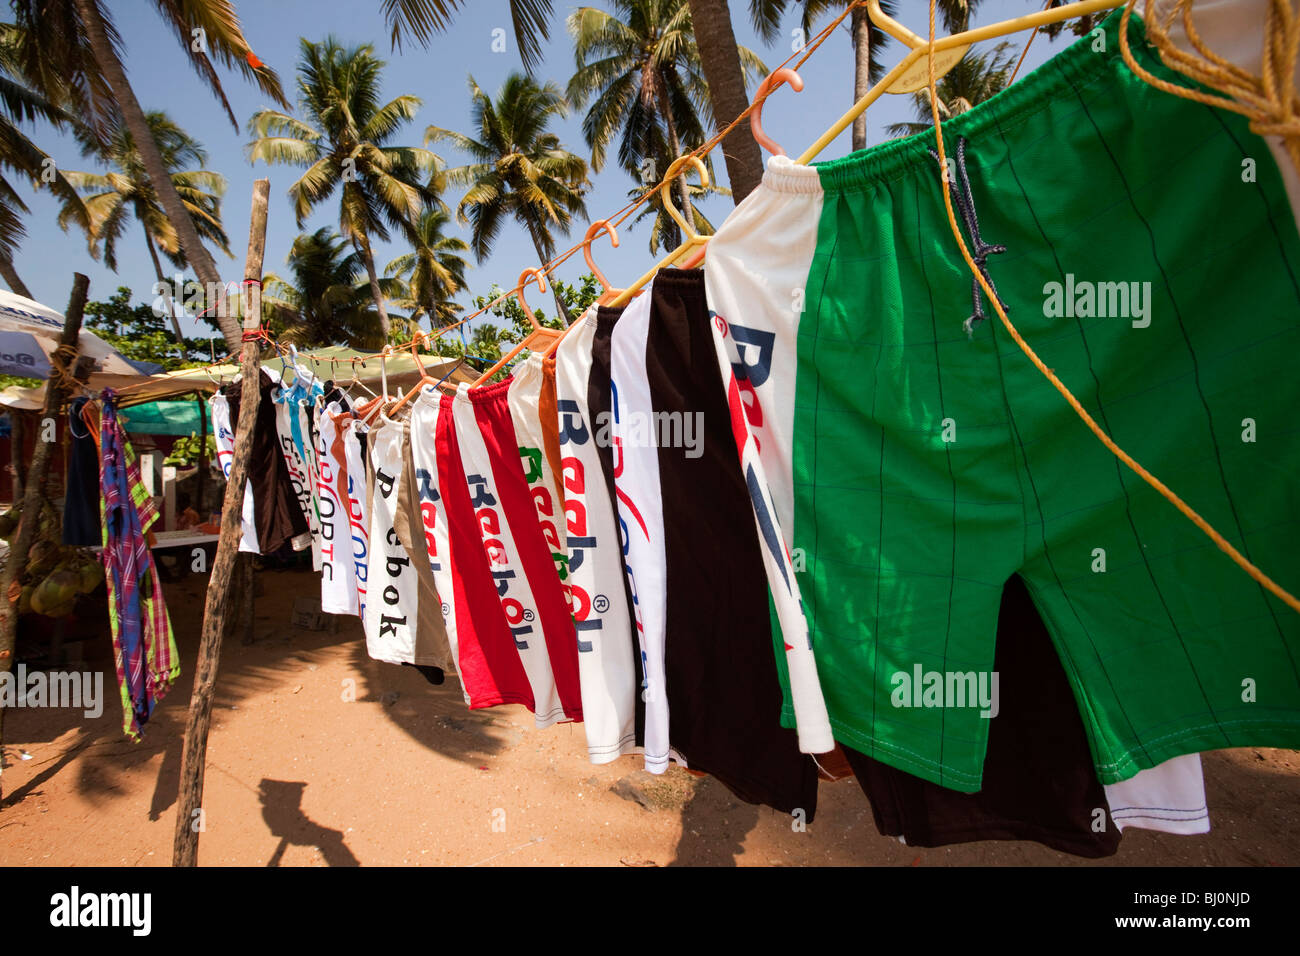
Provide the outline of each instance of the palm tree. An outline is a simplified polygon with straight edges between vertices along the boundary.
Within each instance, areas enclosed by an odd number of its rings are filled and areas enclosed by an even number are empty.
[[[117,271],[116,247],[132,216],[140,224],[178,343],[184,347],[184,338],[166,284],[158,253],[159,248],[178,269],[188,265],[173,224],[163,211],[130,131],[119,125],[103,148],[93,140],[84,144],[83,155],[99,157],[112,168],[109,173],[66,172],[67,179],[86,197],[91,251],[97,257],[101,245],[106,266]],[[170,179],[200,237],[232,256],[221,218],[221,200],[226,184],[222,175],[203,168],[209,159],[201,144],[160,111],[146,113],[146,122],[170,175]],[[59,218],[59,224],[66,230],[70,216],[66,210]]]
[[[703,72],[707,81],[715,128],[720,130],[729,125],[749,106],[750,98],[731,22],[728,0],[689,0],[694,33]],[[763,173],[762,154],[746,117],[721,144],[734,203],[738,204],[760,183]],[[751,9],[763,6],[763,0],[751,0]]]
[[[400,280],[404,292],[398,295],[399,304],[409,311],[411,319],[417,320],[422,313],[428,314],[433,329],[453,324],[463,307],[451,300],[466,286],[465,273],[468,264],[461,254],[469,252],[469,247],[462,239],[443,235],[443,231],[450,221],[450,215],[443,209],[427,209],[422,215],[416,226],[418,241],[413,251],[396,258],[385,267],[385,274]]]
[[[372,349],[382,347],[386,339],[380,337],[366,269],[358,251],[330,227],[323,227],[313,233],[298,235],[286,260],[290,273],[290,279],[271,273],[264,277],[263,307],[268,321],[282,340],[302,347],[342,344],[355,348]]]
[[[603,167],[609,143],[621,132],[618,155],[620,165],[639,179],[645,159],[655,162],[652,181],[662,175],[673,159],[705,142],[705,122],[712,124],[712,107],[692,27],[691,10],[687,0],[615,0],[613,14],[593,7],[580,7],[568,17],[568,29],[574,40],[577,71],[568,84],[568,95],[577,108],[592,103],[583,121],[584,138],[592,149],[592,167],[598,171]],[[737,47],[745,81],[767,69],[752,50]],[[690,217],[690,191],[683,176],[677,183],[683,214]]]
[[[366,269],[383,337],[387,341],[390,324],[374,262],[372,240],[389,240],[390,227],[399,229],[414,241],[415,225],[426,206],[437,201],[439,158],[419,147],[390,145],[393,137],[413,118],[422,102],[417,96],[401,95],[381,106],[379,94],[383,64],[367,43],[346,50],[331,36],[318,44],[302,38],[298,78],[299,105],[305,120],[271,109],[260,109],[250,120],[249,130],[256,138],[246,147],[249,160],[307,168],[289,190],[298,226],[341,185],[339,232],[359,251]]]
[[[62,204],[61,217],[87,226],[87,214],[83,203],[73,187],[51,159],[20,130],[19,124],[43,119],[60,127],[77,125],[76,120],[45,97],[24,85],[20,77],[19,48],[24,39],[20,30],[12,24],[0,24],[0,274],[15,293],[31,298],[31,293],[19,276],[13,262],[13,256],[26,231],[20,217],[30,210],[3,172],[10,171],[23,175],[37,188],[45,178]]]
[[[480,263],[486,258],[506,218],[510,216],[527,230],[541,263],[549,261],[556,249],[553,231],[567,236],[574,215],[587,217],[584,196],[590,185],[585,160],[563,148],[557,135],[545,131],[552,118],[565,116],[568,108],[560,91],[552,82],[542,86],[520,73],[510,74],[494,100],[469,76],[473,136],[430,125],[426,132],[426,143],[447,140],[472,157],[469,164],[445,171],[448,182],[469,186],[457,209],[458,218],[471,226],[470,247]],[[567,317],[562,300],[556,295],[557,308]]]
[[[865,6],[857,6],[850,12],[850,28],[855,54],[854,102],[862,98],[884,75],[885,69],[879,55],[891,39],[873,23]],[[766,41],[771,42],[779,32],[781,15],[788,5],[788,0],[751,0],[751,12],[754,24]],[[950,33],[966,29],[981,0],[938,0],[937,11],[945,29]],[[823,16],[842,10],[851,0],[795,0],[803,8],[801,26],[805,34],[812,35],[815,23]],[[866,116],[864,112],[855,119],[852,129],[852,149],[857,150],[866,148]],[[883,12],[892,17],[896,16],[898,4],[892,0],[882,0],[880,5]]]
[[[380,0],[390,32],[394,49],[400,49],[403,39],[408,35],[427,49],[434,32],[444,32],[451,23],[452,14],[468,0]],[[551,0],[510,0],[509,6],[514,33],[524,67],[531,74],[541,62],[541,42],[549,38],[549,21],[554,9]]]
[[[935,83],[941,118],[951,118],[994,96],[1009,84],[1016,58],[1011,42],[1003,42],[983,53],[968,51],[957,64]],[[913,94],[913,108],[918,121],[892,124],[886,128],[890,137],[908,136],[931,128],[933,124],[928,87]]]
[[[200,236],[172,182],[160,151],[150,136],[146,116],[128,80],[122,58],[124,43],[103,0],[11,0],[17,23],[28,35],[22,51],[22,73],[33,87],[57,103],[56,93],[68,95],[71,106],[106,140],[110,130],[123,123],[130,132],[161,205],[175,229],[180,246],[202,283],[211,288],[223,287],[216,264],[200,240]],[[235,128],[239,128],[224,92],[213,60],[238,69],[276,102],[285,103],[277,75],[256,58],[243,34],[232,0],[153,0],[159,14],[184,46],[192,66],[221,102]],[[216,317],[231,349],[239,349],[241,338],[240,324],[219,300]]]

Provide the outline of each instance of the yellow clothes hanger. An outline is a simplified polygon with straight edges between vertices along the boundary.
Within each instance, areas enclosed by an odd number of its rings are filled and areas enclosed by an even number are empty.
[[[698,247],[702,251],[709,238],[698,234],[674,205],[671,198],[671,188],[674,180],[686,164],[691,164],[700,172],[702,187],[708,187],[710,181],[705,165],[699,157],[691,153],[680,157],[671,164],[659,189],[662,204],[672,219],[678,224],[686,238],[679,246],[610,302],[610,307],[624,306],[647,283],[652,280],[659,269],[667,266]]]
[[[617,232],[611,221],[607,219],[601,219],[592,223],[585,234],[582,249],[585,263],[602,287],[603,291],[596,301],[596,305],[606,305],[620,294],[621,290],[613,289],[603,273],[596,265],[591,253],[591,242],[603,231],[610,236],[612,246],[616,248],[620,245]],[[552,358],[566,335],[578,324],[576,322],[566,327],[544,353],[544,358]]]

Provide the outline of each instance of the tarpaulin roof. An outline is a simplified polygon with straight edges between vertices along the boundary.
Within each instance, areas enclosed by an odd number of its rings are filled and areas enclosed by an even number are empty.
[[[317,349],[298,353],[298,364],[323,380],[351,381],[355,369],[356,377],[373,391],[379,391],[385,369],[390,392],[411,387],[419,379],[419,371],[409,350],[397,352],[382,361],[374,359],[352,363],[353,351],[342,346]],[[123,407],[195,392],[215,392],[218,387],[233,380],[240,370],[237,362],[207,368],[188,369],[151,376],[137,374],[127,375],[92,374],[89,384],[92,389],[107,387],[119,389],[129,386],[129,390],[120,397]],[[453,384],[472,383],[478,374],[466,365],[457,366],[457,360],[421,352],[421,360],[429,375],[436,380],[446,377]],[[30,388],[11,386],[0,393],[0,405],[21,409],[37,410],[43,407],[44,387]],[[278,377],[282,369],[280,359],[273,358],[262,363],[267,370]],[[285,380],[292,381],[292,368],[290,364]]]
[[[298,353],[298,364],[322,380],[351,381],[355,369],[356,378],[376,392],[386,371],[390,392],[398,388],[408,388],[418,380],[420,373],[409,350],[394,353],[382,361],[376,358],[352,364],[353,350],[339,346]],[[144,378],[147,384],[133,388],[121,398],[125,405],[197,391],[214,392],[218,387],[232,381],[241,369],[236,362],[213,367],[183,370]],[[466,364],[456,368],[458,360],[421,352],[421,361],[430,376],[436,380],[446,377],[452,383],[473,383],[478,374]],[[292,364],[272,358],[263,362],[263,367],[278,377],[284,372],[285,381],[293,381]]]
[[[207,423],[201,425],[199,401],[192,400],[164,400],[142,403],[123,409],[119,415],[127,432],[156,435],[186,436],[202,432],[208,435],[213,434],[209,403],[205,401],[203,405]]]

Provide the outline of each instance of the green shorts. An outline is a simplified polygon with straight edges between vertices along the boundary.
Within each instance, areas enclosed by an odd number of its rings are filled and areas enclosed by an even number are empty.
[[[990,675],[1001,589],[1012,574],[1022,575],[1050,631],[1082,713],[1100,780],[1114,783],[1180,754],[1233,746],[1300,747],[1300,616],[1266,592],[1177,510],[1108,451],[1014,343],[982,294],[977,298],[947,221],[932,131],[817,166],[824,199],[797,343],[793,461],[795,508],[792,544],[807,560],[800,578],[818,669],[835,736],[850,747],[949,788],[978,791],[989,726],[966,675]],[[1104,52],[1087,36],[997,97],[943,125],[958,215],[973,210],[980,240],[961,225],[1018,330],[1108,434],[1285,589],[1300,594],[1300,239],[1280,178],[1266,145],[1239,116],[1157,91],[1129,73],[1117,48],[1118,13],[1105,24]],[[1148,50],[1136,17],[1129,34],[1145,66],[1180,83]]]

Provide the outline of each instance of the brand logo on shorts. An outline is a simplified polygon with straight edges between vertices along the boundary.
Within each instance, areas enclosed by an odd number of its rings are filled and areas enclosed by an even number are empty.
[[[894,688],[890,702],[897,708],[981,708],[980,717],[990,719],[997,716],[999,709],[999,672],[924,671],[922,665],[916,664],[911,671],[895,671],[889,681]]]

